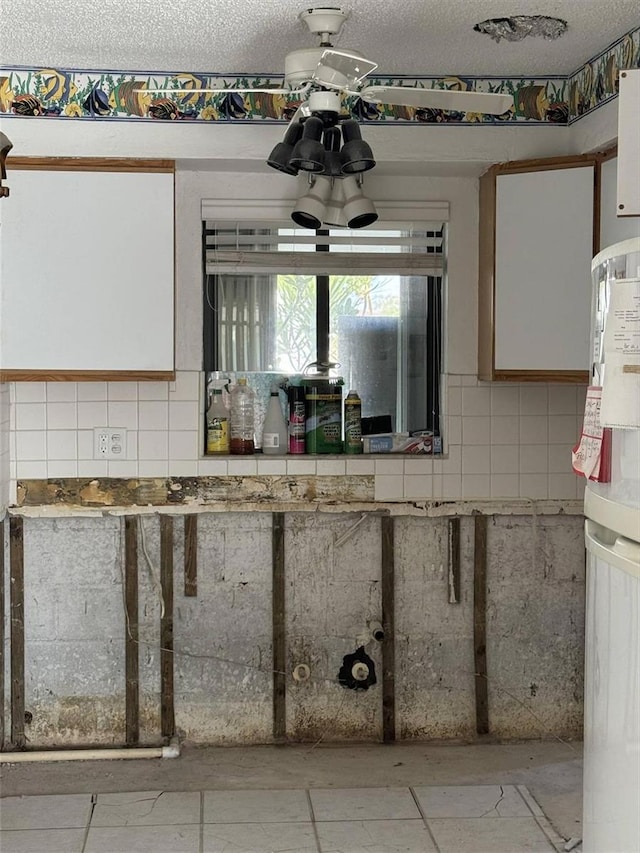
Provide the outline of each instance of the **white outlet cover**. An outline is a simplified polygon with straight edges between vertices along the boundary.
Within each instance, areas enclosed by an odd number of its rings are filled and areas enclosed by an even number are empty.
[[[126,428],[112,427],[94,427],[94,459],[126,459],[127,453],[127,432]]]

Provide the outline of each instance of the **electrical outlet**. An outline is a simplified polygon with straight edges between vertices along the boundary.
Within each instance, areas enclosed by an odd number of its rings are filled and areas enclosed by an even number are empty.
[[[94,459],[126,459],[126,452],[127,430],[123,428],[111,427],[96,427],[94,430]]]

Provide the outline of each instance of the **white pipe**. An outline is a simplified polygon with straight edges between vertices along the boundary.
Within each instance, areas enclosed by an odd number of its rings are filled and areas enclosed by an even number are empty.
[[[8,752],[0,753],[0,764],[36,762],[79,761],[113,759],[147,759],[160,758],[171,759],[180,757],[181,752],[178,738],[173,738],[168,746],[132,748],[77,749],[25,752]]]

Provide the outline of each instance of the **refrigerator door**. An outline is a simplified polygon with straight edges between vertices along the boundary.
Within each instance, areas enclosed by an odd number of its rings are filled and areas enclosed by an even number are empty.
[[[587,591],[585,685],[585,763],[584,770],[583,853],[640,851],[640,683],[640,543],[620,537],[617,532],[603,527],[587,519],[585,536],[587,549]]]

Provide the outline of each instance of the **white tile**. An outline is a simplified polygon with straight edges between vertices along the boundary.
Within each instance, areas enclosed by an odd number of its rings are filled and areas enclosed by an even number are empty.
[[[519,444],[519,418],[516,416],[496,416],[491,418],[491,443],[503,445],[510,444]]]
[[[467,785],[469,786],[417,787],[413,789],[427,820],[431,818],[496,818],[531,817],[530,810],[514,786],[506,785]]]
[[[94,434],[92,430],[79,430],[77,433],[77,458],[80,460],[92,460],[94,457]]]
[[[197,401],[183,401],[173,402],[170,394],[169,411],[169,426],[170,430],[190,430],[197,429],[199,424],[199,407]]]
[[[475,387],[464,387],[462,390],[462,414],[464,417],[469,416],[488,416],[491,412],[491,390],[490,386],[479,386]]]
[[[337,788],[335,789],[311,789],[310,796],[316,822],[332,821],[402,819],[420,819],[420,813],[408,788]]]
[[[404,458],[400,455],[396,455],[395,458],[377,459],[375,461],[375,475],[400,475],[404,473]]]
[[[241,458],[230,458],[228,461],[228,474],[231,476],[249,476],[257,474],[257,461],[255,457],[251,458]]]
[[[491,442],[491,418],[488,416],[463,416],[462,421],[462,445],[489,445]]]
[[[168,476],[169,470],[169,462],[165,460],[142,460],[138,462],[138,476],[140,477],[163,478]]]
[[[198,460],[171,460],[168,464],[169,473],[168,476],[175,477],[190,477],[198,475]]]
[[[445,418],[445,438],[449,445],[459,445],[462,441],[462,416],[451,416]]]
[[[548,444],[560,444],[577,443],[579,436],[579,430],[576,425],[576,415],[551,415],[548,419]]]
[[[46,413],[48,429],[77,429],[77,410],[75,402],[53,402],[47,404],[47,411]]]
[[[574,445],[571,443],[567,444],[548,444],[548,472],[558,474],[566,474],[571,472],[572,468],[572,458],[571,453]]]
[[[520,417],[520,444],[547,444],[548,438],[548,420],[547,416],[541,415],[526,415]]]
[[[461,385],[464,387],[474,387],[478,385],[477,375],[473,374],[461,374],[460,378],[461,380]]]
[[[134,460],[138,458],[138,432],[135,430],[128,430],[126,436],[126,459],[130,460]]]
[[[462,397],[463,389],[458,387],[456,388],[449,388],[445,398],[444,412],[448,415],[462,415]],[[478,389],[464,389],[466,391],[474,391]]]
[[[521,444],[519,450],[519,472],[522,474],[546,474],[548,469],[548,451],[546,446],[538,444]]]
[[[136,401],[138,398],[138,383],[126,381],[118,382],[107,382],[107,397],[109,401]]]
[[[15,385],[15,403],[34,403],[46,401],[46,387],[44,382],[17,382]]]
[[[433,498],[441,498],[443,493],[443,484],[442,475],[434,472],[432,479],[432,493]]]
[[[568,474],[549,474],[548,479],[548,497],[551,499],[574,499],[576,490],[576,479],[578,479],[576,475],[567,473]]]
[[[345,460],[331,459],[319,459],[316,463],[316,474],[319,476],[334,476],[345,475],[346,467]]]
[[[27,829],[82,828],[87,826],[89,820],[91,807],[91,794],[69,795],[7,797],[2,799],[2,830]]]
[[[167,401],[140,401],[138,406],[139,430],[168,430],[169,407]],[[194,424],[189,426],[193,428]]]
[[[461,376],[456,374],[448,374],[446,377],[446,381],[449,387],[461,387]]]
[[[540,499],[546,499],[548,495],[548,478],[546,474],[537,474],[520,474],[520,497],[537,500]]]
[[[199,825],[128,827],[92,827],[88,834],[85,853],[181,853],[198,853],[199,848],[200,830]]]
[[[491,387],[491,412],[492,416],[504,416],[517,415],[519,411],[519,386],[509,387],[499,385]]]
[[[162,382],[151,381],[147,382],[138,382],[138,401],[157,400],[168,400],[168,392],[169,382]]]
[[[404,479],[403,475],[393,475],[389,476],[376,474],[374,484],[375,501],[387,501],[402,500],[404,496]]]
[[[491,497],[495,497],[510,498],[519,496],[519,476],[517,473],[513,474],[491,474]]]
[[[314,829],[312,823],[273,823],[227,824],[205,824],[203,834],[203,853],[259,853],[264,850],[276,853],[317,853]]]
[[[38,829],[34,830],[0,830],[0,850],[4,853],[62,853],[80,853],[83,849],[85,829]]]
[[[491,493],[491,480],[489,474],[462,474],[462,497],[466,499],[469,498],[479,498],[490,497]]]
[[[198,439],[199,437],[196,429],[191,431],[171,431],[169,434],[169,460],[196,460],[199,455]]]
[[[410,499],[414,499],[431,498],[433,490],[432,475],[409,476],[405,475],[404,480],[404,497]]]
[[[142,460],[168,460],[168,432],[164,431],[152,431],[140,430],[138,433],[138,458]]]
[[[200,394],[200,384],[202,374],[196,371],[176,371],[175,389],[169,391],[169,399],[172,401],[198,401]]]
[[[371,475],[375,473],[375,460],[370,458],[362,459],[350,458],[346,460],[346,475]]]
[[[76,431],[70,430],[49,430],[47,433],[47,459],[54,460],[77,459],[77,435]]]
[[[69,478],[78,476],[77,461],[75,460],[63,460],[47,461],[47,476],[49,479],[56,478]]]
[[[433,456],[416,454],[407,454],[404,459],[404,472],[405,476],[429,475],[433,473],[433,467],[434,461]]]
[[[524,384],[520,386],[520,403],[519,410],[521,415],[542,415],[546,416],[548,413],[548,390],[546,385],[532,385]]]
[[[17,460],[41,460],[47,458],[46,449],[46,431],[29,431],[15,434],[16,448],[16,453],[15,455]]]
[[[491,445],[491,474],[517,474],[519,471],[519,445]]]
[[[549,415],[568,415],[575,414],[579,411],[576,407],[576,387],[571,385],[551,385],[548,389],[548,411]]]
[[[16,403],[14,408],[15,414],[15,428],[20,431],[27,430],[42,430],[46,429],[46,405],[43,403]]]
[[[441,853],[502,853],[516,853],[516,851],[527,851],[527,853],[553,853],[553,848],[533,817],[505,819],[501,818],[471,819],[430,819],[429,824]]]
[[[31,461],[27,460],[18,460],[16,466],[16,475],[18,479],[45,479],[47,476],[47,462],[44,460]]]
[[[107,401],[107,382],[79,382],[77,388],[77,395],[78,401]]]
[[[287,474],[300,476],[309,475],[314,475],[316,472],[316,462],[315,458],[291,458],[287,460]]]
[[[75,402],[77,398],[77,383],[63,381],[61,382],[52,382],[46,383],[46,398],[48,403],[55,402]]]
[[[257,458],[257,473],[260,475],[286,475],[287,462],[286,455],[268,455]]]
[[[198,474],[204,476],[226,476],[228,472],[228,460],[225,458],[207,458],[207,459],[198,459]],[[283,473],[286,473],[286,462],[283,462],[284,466],[284,470]],[[265,472],[261,472],[258,468],[258,473],[267,473]]]
[[[121,478],[136,477],[138,474],[138,465],[137,461],[118,460],[114,461],[108,460],[108,476],[111,477]]]
[[[491,460],[491,446],[478,446],[470,445],[462,447],[462,471],[463,477],[468,474],[487,474],[490,472]]]
[[[310,810],[305,791],[299,790],[242,790],[238,791],[204,791],[204,801],[203,822],[207,824],[214,823],[257,823],[308,822],[311,818]]]
[[[138,405],[136,401],[116,402],[108,401],[108,426],[113,427],[118,427],[135,430],[138,428]]]
[[[579,500],[584,500],[584,496],[586,485],[586,479],[576,476],[575,478],[576,482],[576,491],[575,498]]]
[[[462,475],[459,473],[443,473],[442,478],[442,498],[457,499],[462,497]]]
[[[104,477],[108,476],[108,462],[105,460],[82,459],[78,461],[78,477],[88,477],[92,478],[99,477]]]
[[[433,853],[437,850],[422,820],[400,820],[348,821],[325,822],[317,825],[321,853],[395,853]]]
[[[461,445],[450,445],[448,449],[447,456],[441,460],[441,474],[460,474],[462,469],[462,449]]]
[[[585,385],[576,386],[576,413],[581,416],[584,414],[586,400],[587,386]]]
[[[98,794],[91,820],[91,827],[167,825],[200,823],[200,792],[183,792],[151,791],[145,792]]]
[[[77,421],[78,429],[92,430],[96,427],[108,426],[107,402],[103,401],[91,401],[89,402],[78,402],[77,407]],[[119,425],[124,427],[124,424]]]

